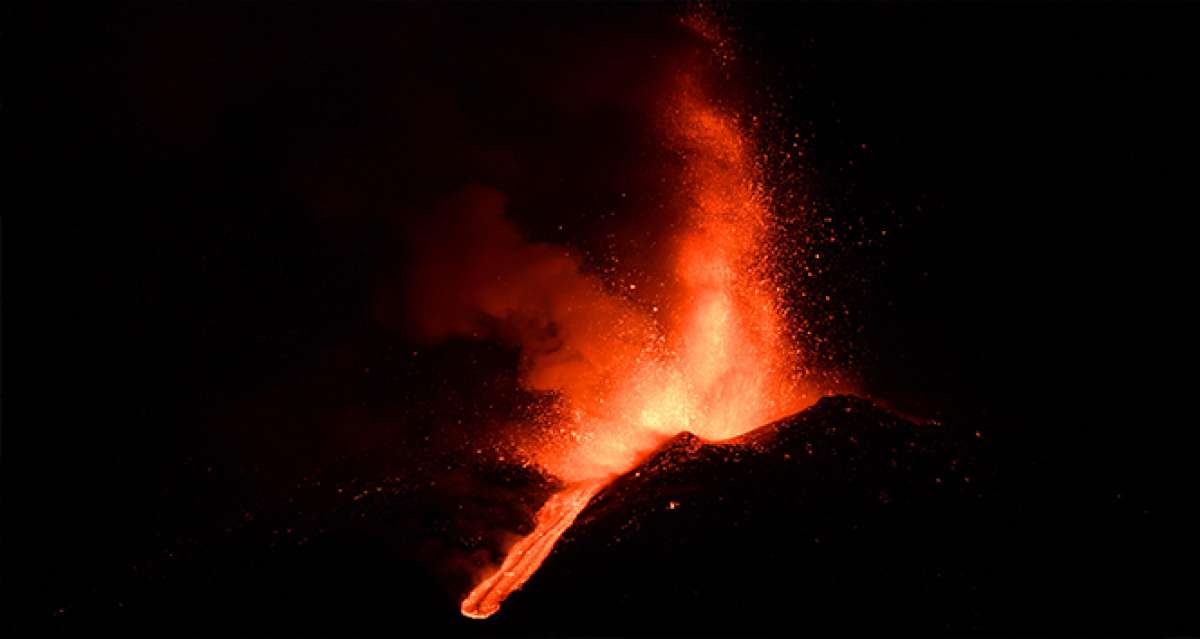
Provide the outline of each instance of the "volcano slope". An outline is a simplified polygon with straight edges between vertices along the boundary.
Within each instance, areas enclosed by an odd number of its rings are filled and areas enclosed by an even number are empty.
[[[991,548],[1000,532],[984,518],[992,469],[981,436],[936,423],[914,424],[853,396],[827,397],[808,410],[726,442],[710,443],[683,432],[595,497],[540,570],[487,625],[497,631],[651,633],[757,632],[799,627],[829,630],[876,629],[980,630],[994,626],[987,600],[1000,555]]]
[[[175,492],[211,501],[219,515],[173,529],[163,550],[119,573],[99,573],[35,607],[37,629],[51,624],[66,630],[122,629],[128,634],[204,634],[375,635],[403,630],[428,635],[660,635],[893,632],[956,633],[1044,631],[1108,634],[1158,628],[1166,634],[1190,627],[1180,612],[1186,592],[1152,580],[1168,566],[1182,566],[1178,544],[1146,525],[1145,509],[1133,498],[1101,503],[1103,475],[1080,473],[1064,460],[1061,471],[1032,472],[1018,461],[1059,452],[1049,434],[1017,438],[963,424],[909,421],[856,397],[831,397],[798,414],[726,442],[710,443],[682,433],[595,496],[532,578],[486,621],[466,619],[458,606],[487,565],[496,565],[514,540],[532,531],[534,512],[560,485],[530,468],[477,455],[470,465],[400,441],[378,444],[271,492],[248,490],[244,484],[179,486]],[[1061,480],[1061,472],[1081,475],[1075,483]]]

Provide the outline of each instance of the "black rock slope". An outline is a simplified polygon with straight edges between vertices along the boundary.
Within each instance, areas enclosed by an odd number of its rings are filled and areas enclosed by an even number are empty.
[[[533,629],[550,632],[737,632],[816,627],[829,630],[902,627],[969,631],[990,627],[988,599],[998,565],[989,559],[988,545],[998,543],[996,531],[982,518],[991,474],[980,437],[935,423],[915,424],[853,397],[833,397],[808,410],[728,442],[710,443],[684,432],[596,497],[534,578],[498,614],[492,629]]]
[[[1025,459],[1046,458],[1037,438],[976,431],[972,425],[908,421],[857,397],[831,397],[802,412],[728,442],[712,443],[682,433],[595,497],[531,580],[486,621],[466,620],[457,610],[474,572],[501,559],[506,544],[532,529],[532,515],[557,484],[527,468],[480,462],[469,465],[399,444],[352,456],[249,508],[243,490],[233,492],[227,517],[165,539],[162,553],[131,564],[125,573],[96,573],[80,587],[31,607],[34,626],[83,631],[117,628],[128,634],[360,635],[364,634],[596,636],[872,632],[1037,632],[1186,634],[1194,624],[1180,615],[1189,592],[1151,579],[1167,566],[1190,566],[1175,543],[1146,525],[1151,511],[1121,492],[1104,502],[1097,475],[1065,483],[1050,469],[1033,472]]]

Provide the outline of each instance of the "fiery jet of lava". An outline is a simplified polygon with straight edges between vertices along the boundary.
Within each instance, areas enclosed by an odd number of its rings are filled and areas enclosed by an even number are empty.
[[[783,317],[766,267],[769,200],[756,163],[754,145],[734,115],[719,108],[705,92],[699,74],[683,72],[664,103],[663,124],[666,142],[683,160],[679,205],[687,209],[674,245],[673,271],[664,278],[672,289],[668,306],[653,318],[615,297],[560,296],[566,313],[590,314],[602,321],[570,323],[573,352],[589,360],[613,359],[611,370],[584,383],[572,377],[574,361],[535,366],[527,386],[559,389],[565,410],[560,424],[535,444],[534,459],[567,484],[536,513],[536,529],[512,548],[499,569],[476,586],[462,602],[461,612],[471,618],[485,618],[496,612],[504,598],[525,583],[549,554],[555,543],[597,492],[672,435],[686,430],[708,440],[728,439],[808,406],[816,399],[794,378],[794,350],[784,335]],[[714,31],[701,22],[692,22],[693,29],[712,41]]]

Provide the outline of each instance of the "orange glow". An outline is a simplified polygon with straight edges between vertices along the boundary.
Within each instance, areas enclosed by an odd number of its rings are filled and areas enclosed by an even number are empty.
[[[625,472],[650,450],[677,432],[688,431],[710,440],[727,439],[806,407],[815,400],[791,374],[795,364],[794,350],[785,338],[773,287],[762,268],[769,207],[744,136],[733,117],[711,106],[686,75],[672,102],[677,108],[665,119],[667,140],[686,159],[682,183],[687,209],[684,232],[676,239],[674,269],[667,279],[672,284],[671,305],[661,313],[660,332],[647,335],[653,322],[625,303],[618,313],[600,312],[597,317],[619,317],[616,325],[595,323],[596,338],[582,340],[618,359],[611,378],[582,388],[561,380],[543,387],[565,388],[566,418],[554,435],[538,443],[534,458],[554,474],[568,481],[583,481]]]
[[[539,354],[524,374],[527,387],[556,390],[562,403],[554,425],[533,441],[522,443],[534,461],[567,483],[568,487],[551,497],[537,514],[535,531],[515,544],[499,569],[481,583],[462,602],[462,614],[480,619],[495,613],[506,596],[525,583],[593,495],[673,435],[685,430],[707,440],[729,439],[809,406],[817,399],[793,374],[798,366],[795,350],[786,338],[775,287],[766,271],[770,203],[754,160],[754,145],[733,115],[716,106],[693,74],[683,73],[666,101],[662,123],[665,143],[684,160],[679,186],[682,225],[674,241],[672,272],[663,275],[668,302],[651,315],[586,276],[574,276],[569,287],[553,281],[563,273],[528,274],[568,291],[554,295],[556,319],[570,347]],[[632,285],[622,295],[636,294]]]

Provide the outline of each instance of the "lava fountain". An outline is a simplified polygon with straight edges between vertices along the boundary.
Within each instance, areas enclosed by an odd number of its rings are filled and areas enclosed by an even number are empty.
[[[711,441],[734,437],[811,405],[817,397],[796,376],[797,356],[785,333],[785,321],[769,269],[770,198],[763,184],[754,143],[735,113],[723,109],[706,91],[701,73],[685,71],[677,75],[660,112],[664,142],[682,159],[678,192],[682,223],[673,237],[671,271],[662,277],[670,292],[664,308],[648,313],[593,278],[570,271],[579,264],[541,261],[538,272],[513,274],[567,291],[550,297],[566,347],[535,355],[524,380],[529,388],[555,390],[561,402],[553,426],[527,445],[537,463],[565,483],[536,513],[535,530],[512,547],[499,568],[476,586],[460,604],[463,616],[480,619],[496,613],[504,599],[529,579],[594,495],[673,435],[686,431]],[[694,17],[687,22],[722,57],[723,42],[710,24]]]

